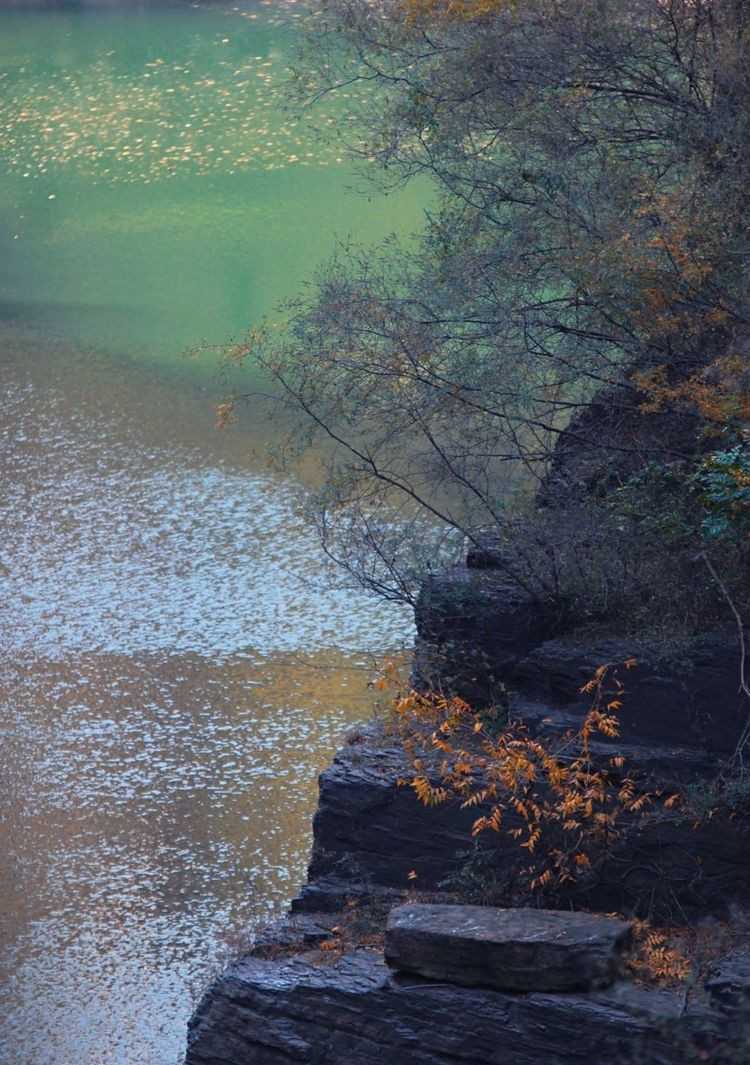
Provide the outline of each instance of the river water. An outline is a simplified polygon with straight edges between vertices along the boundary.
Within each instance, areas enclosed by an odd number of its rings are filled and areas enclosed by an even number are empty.
[[[354,192],[358,180],[334,148],[313,139],[311,125],[342,120],[332,109],[300,121],[283,111],[283,92],[297,9],[246,4],[75,11],[0,11],[0,524],[0,1065],[176,1065],[183,1057],[186,1021],[205,982],[253,926],[282,909],[304,876],[317,775],[350,724],[371,712],[369,681],[378,657],[409,644],[409,614],[329,582],[319,551],[298,513],[298,486],[269,471],[261,456],[269,431],[251,409],[231,431],[216,432],[212,405],[221,395],[210,364],[184,361],[183,348],[236,335],[296,289],[340,236],[369,241],[417,225],[424,189],[388,197]]]

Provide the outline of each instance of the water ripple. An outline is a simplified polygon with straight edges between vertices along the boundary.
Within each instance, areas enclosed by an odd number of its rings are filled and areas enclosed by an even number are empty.
[[[349,725],[371,713],[374,655],[409,642],[412,622],[407,612],[374,603],[361,593],[325,586],[323,558],[295,511],[295,486],[260,470],[250,457],[251,430],[223,438],[214,431],[205,393],[162,381],[142,368],[5,336],[0,348],[3,388],[0,404],[0,523],[0,648],[0,827],[2,922],[0,929],[0,1061],[9,1065],[173,1065],[182,1060],[187,1020],[199,993],[238,937],[285,906],[304,875],[317,776]]]

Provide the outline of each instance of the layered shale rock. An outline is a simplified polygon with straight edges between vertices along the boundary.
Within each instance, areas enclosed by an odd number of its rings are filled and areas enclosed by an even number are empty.
[[[747,715],[747,700],[739,686],[740,647],[736,631],[719,632],[680,641],[669,648],[638,639],[603,639],[586,643],[570,638],[542,642],[517,663],[508,679],[515,689],[549,709],[565,709],[571,721],[580,721],[590,706],[590,697],[581,694],[581,687],[591,678],[598,666],[607,663],[619,664],[633,658],[637,664],[633,669],[619,671],[624,686],[618,743],[634,743],[655,750],[677,746],[720,755],[732,752]]]
[[[383,1061],[401,1065],[578,1065],[582,1062],[613,1062],[644,1065],[684,1065],[684,1045],[677,1045],[669,1028],[679,1016],[684,996],[665,991],[645,991],[626,984],[587,994],[511,993],[481,988],[470,989],[391,971],[379,954],[359,950],[325,966],[298,959],[274,962],[248,958],[233,965],[208,992],[190,1024],[186,1065],[383,1065]]]
[[[462,809],[459,802],[449,802],[436,809],[421,805],[412,790],[401,783],[412,771],[402,749],[375,724],[358,731],[353,741],[340,750],[320,778],[320,798],[313,824],[313,846],[307,882],[292,905],[297,913],[341,910],[347,900],[375,897],[382,903],[396,904],[410,885],[433,892],[461,880],[472,853],[471,827],[479,812],[476,808]],[[668,917],[681,920],[680,907],[687,913],[724,913],[732,902],[750,904],[750,864],[747,860],[750,835],[746,818],[717,816],[699,823],[677,811],[646,821],[639,831],[623,840],[586,886],[576,885],[576,905],[603,912],[662,912]],[[699,749],[617,743],[594,745],[605,762],[616,751],[625,755],[629,770],[641,768],[676,786],[715,774],[717,762]],[[516,902],[516,876],[527,855],[508,834],[483,835],[484,874],[493,879],[494,902],[505,905]],[[543,716],[555,726],[555,713],[535,702],[520,709],[533,728]],[[563,717],[556,722],[560,729],[576,725],[576,716]]]
[[[706,989],[714,1005],[726,1014],[742,1013],[746,1015],[750,1014],[750,946],[746,943],[731,952],[712,968],[706,985]]]
[[[610,986],[622,972],[624,952],[631,942],[632,925],[625,921],[584,913],[529,909],[502,909],[481,906],[408,904],[393,909],[389,915],[385,938],[385,959],[392,968],[467,986],[484,986],[509,991],[556,991],[591,990]]]
[[[516,666],[533,649],[556,633],[558,626],[557,611],[525,591],[501,570],[477,565],[477,555],[470,553],[471,564],[457,565],[432,577],[423,585],[415,610],[417,633],[414,674],[416,686],[453,692],[476,706],[494,705],[504,699],[506,682]]]
[[[438,832],[434,815],[417,801],[412,790],[398,784],[410,771],[402,748],[375,724],[359,730],[347,746],[341,749],[319,779],[319,801],[313,823],[313,850],[306,885],[293,905],[298,912],[339,909],[347,897],[407,887],[409,871],[415,870],[426,886],[436,886],[451,866],[445,859],[465,846],[477,813],[453,806],[440,815]]]

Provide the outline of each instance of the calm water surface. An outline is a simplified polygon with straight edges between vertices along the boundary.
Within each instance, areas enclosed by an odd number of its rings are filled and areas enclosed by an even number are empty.
[[[0,652],[0,1064],[5,1065],[174,1065],[183,1057],[185,1025],[196,996],[242,934],[284,906],[304,875],[316,778],[347,725],[368,714],[374,654],[404,646],[412,634],[407,614],[326,582],[322,559],[297,513],[295,486],[268,472],[259,457],[268,433],[252,412],[229,434],[212,428],[217,387],[204,364],[184,366],[179,354],[184,347],[237,334],[293,291],[341,236],[369,240],[416,225],[425,190],[361,198],[350,168],[281,105],[297,10],[246,5],[82,14],[0,12]],[[321,109],[315,123],[341,121],[341,111]]]

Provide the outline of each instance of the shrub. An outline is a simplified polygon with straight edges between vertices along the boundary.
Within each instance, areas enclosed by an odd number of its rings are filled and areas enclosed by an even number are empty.
[[[531,891],[551,890],[583,878],[610,853],[628,827],[642,819],[657,801],[669,810],[679,802],[679,796],[645,791],[626,769],[623,757],[596,758],[592,747],[597,736],[613,739],[619,734],[618,712],[622,705],[623,686],[614,667],[603,664],[583,689],[593,701],[578,730],[559,735],[533,736],[523,724],[511,720],[498,730],[459,698],[411,690],[395,699],[395,726],[411,763],[413,774],[399,783],[411,787],[422,804],[435,807],[455,798],[466,808],[477,808],[473,836],[489,831],[511,837],[525,854],[518,876]],[[626,670],[636,664],[632,659],[624,663]]]

